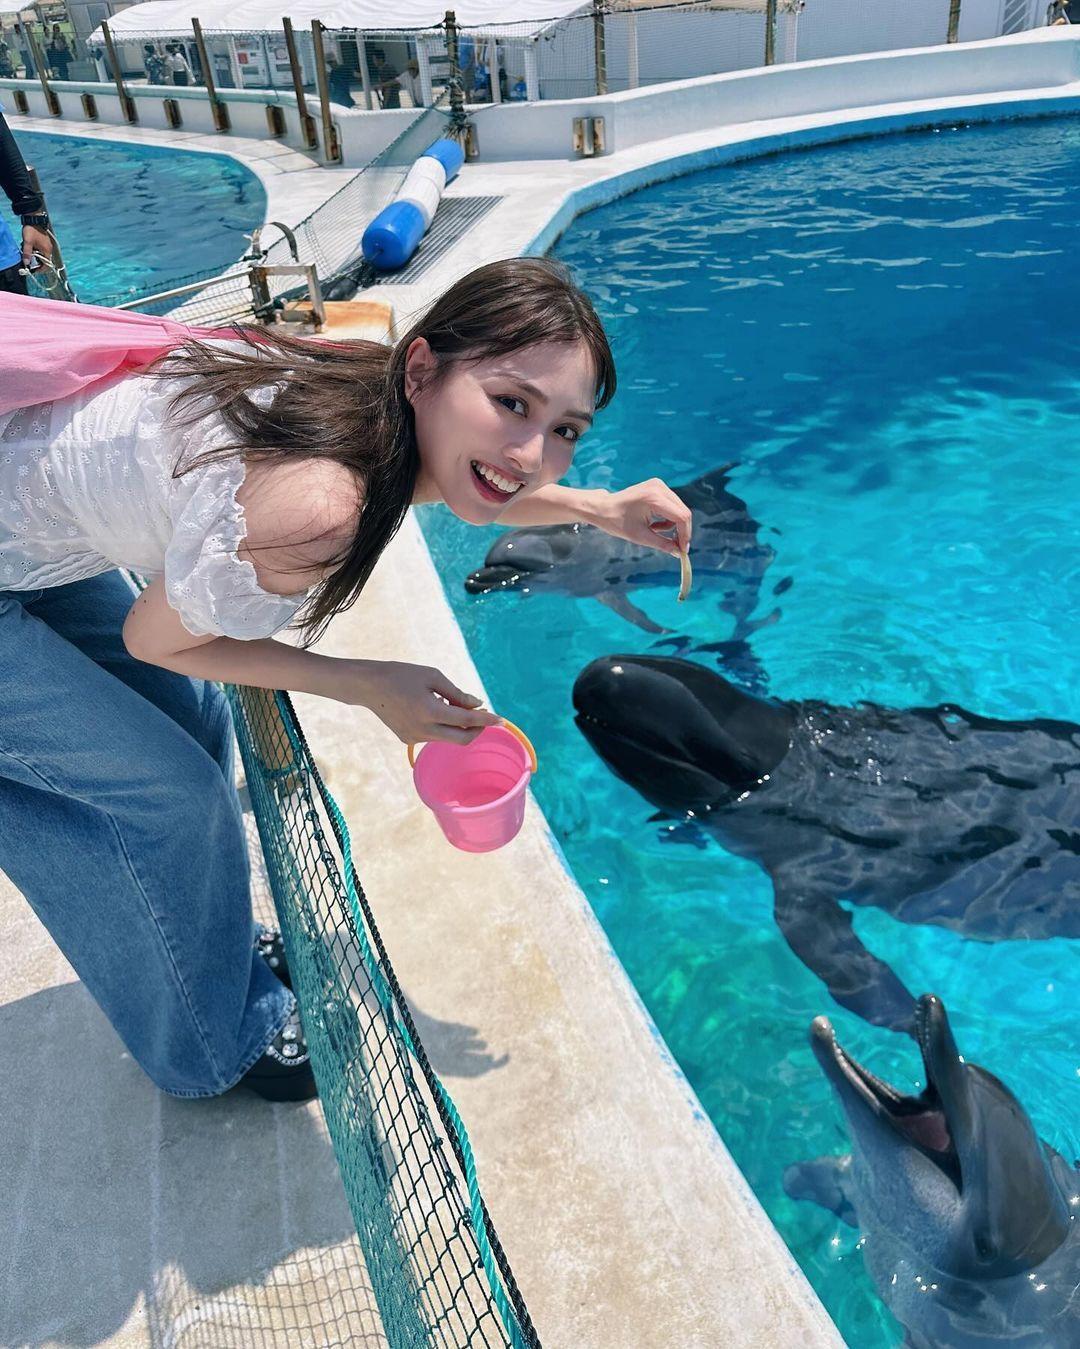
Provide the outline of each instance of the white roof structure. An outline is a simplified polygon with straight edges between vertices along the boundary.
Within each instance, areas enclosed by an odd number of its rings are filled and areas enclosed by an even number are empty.
[[[181,0],[147,0],[116,13],[107,22],[115,40],[129,40],[137,36],[191,37],[191,18],[198,18],[205,33],[250,33],[280,31],[282,15],[287,15],[298,32],[310,28],[311,20],[318,19],[328,28],[382,33],[401,30],[433,30],[442,27],[447,8],[454,9],[459,26],[506,29],[542,31],[552,23],[589,6],[589,0],[495,0],[409,0]],[[90,40],[102,41],[100,26]]]
[[[404,30],[434,30],[442,27],[447,7],[453,7],[459,27],[509,31],[522,37],[543,32],[557,21],[591,8],[591,0],[147,0],[116,13],[107,22],[116,41],[130,41],[147,37],[191,37],[191,18],[198,18],[208,36],[218,33],[243,34],[280,31],[283,13],[289,17],[298,32],[310,28],[311,21],[318,18],[328,29],[354,29],[361,32],[386,33]],[[762,11],[766,0],[704,0],[709,7]],[[627,8],[651,8],[671,0],[630,0]],[[91,36],[91,41],[103,41],[100,26]]]

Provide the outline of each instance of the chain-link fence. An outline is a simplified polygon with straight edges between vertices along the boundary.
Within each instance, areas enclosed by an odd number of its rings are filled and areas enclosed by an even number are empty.
[[[252,846],[268,880],[319,1086],[322,1108],[356,1226],[363,1266],[345,1249],[307,1254],[291,1287],[271,1279],[264,1296],[209,1300],[206,1319],[185,1288],[158,1291],[161,1342],[189,1349],[317,1344],[394,1349],[540,1349],[540,1343],[480,1192],[470,1142],[448,1094],[433,1071],[361,885],[345,822],[319,774],[287,694],[228,688],[258,840]]]

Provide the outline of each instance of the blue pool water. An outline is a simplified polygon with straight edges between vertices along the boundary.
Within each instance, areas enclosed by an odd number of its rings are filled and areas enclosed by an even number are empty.
[[[1080,123],[1058,120],[904,135],[763,160],[655,186],[580,218],[556,249],[599,303],[620,367],[620,393],[581,446],[570,481],[584,486],[622,485],[659,472],[674,484],[736,459],[733,483],[777,551],[759,612],[782,611],[753,641],[776,696],[912,706],[951,701],[996,717],[1080,718],[1080,457],[1075,448],[1080,402],[1080,299],[1074,250],[1080,216]],[[630,976],[734,1156],[849,1341],[859,1349],[898,1344],[902,1335],[865,1276],[854,1233],[828,1214],[785,1198],[780,1178],[787,1163],[846,1148],[842,1118],[805,1041],[810,1018],[825,1011],[853,1052],[904,1090],[921,1090],[920,1062],[912,1042],[841,1011],[778,935],[764,873],[705,838],[666,833],[647,804],[606,770],[573,727],[569,688],[584,663],[605,652],[649,650],[653,640],[593,601],[534,595],[465,596],[461,579],[481,561],[490,539],[435,508],[423,520],[440,572],[496,707],[530,729],[543,764],[535,790],[558,839]],[[856,932],[917,991],[936,990],[949,1006],[962,1052],[1002,1076],[1025,1102],[1040,1133],[1069,1159],[1080,1156],[1080,948],[1070,941],[980,944],[939,928],[904,926],[876,909],[856,913]],[[651,617],[702,644],[731,631],[707,580],[680,607],[673,564],[670,585],[634,595]],[[794,582],[777,600],[768,591],[785,576]]]
[[[245,235],[266,218],[266,193],[256,175],[231,157],[93,139],[16,131],[15,137],[27,162],[36,166],[74,288],[84,302],[121,303],[139,293],[168,288],[180,278],[223,270],[246,252]]]

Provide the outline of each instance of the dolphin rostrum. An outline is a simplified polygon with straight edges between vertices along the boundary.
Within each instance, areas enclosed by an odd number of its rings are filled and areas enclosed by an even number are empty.
[[[630,600],[628,592],[645,585],[677,583],[676,561],[657,550],[635,545],[583,523],[519,528],[500,536],[488,551],[484,566],[469,575],[464,586],[471,595],[514,589],[523,593],[549,591],[577,597],[595,597],[629,622],[649,633],[666,632]],[[757,604],[763,574],[775,556],[773,548],[758,539],[758,523],[750,515],[745,502],[727,489],[731,465],[727,464],[674,491],[693,512],[692,558],[696,577],[719,576],[723,587],[720,607],[737,619],[734,640],[742,641],[755,629],[749,618]]]

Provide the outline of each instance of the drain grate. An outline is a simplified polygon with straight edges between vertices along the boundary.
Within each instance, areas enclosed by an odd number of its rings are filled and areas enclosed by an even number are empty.
[[[409,284],[418,278],[452,247],[473,225],[503,200],[500,196],[480,197],[449,197],[441,201],[431,226],[411,261],[399,271],[379,274],[376,279],[379,285]]]

